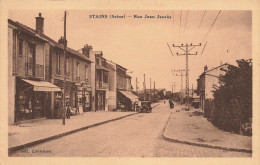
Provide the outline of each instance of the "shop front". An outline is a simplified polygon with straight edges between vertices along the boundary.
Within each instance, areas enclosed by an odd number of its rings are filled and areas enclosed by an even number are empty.
[[[135,108],[135,104],[136,104],[138,100],[139,102],[139,97],[128,91],[118,90],[117,95],[118,100],[117,103],[117,107],[122,110],[133,111]]]
[[[45,118],[49,113],[50,109],[49,105],[50,99],[50,92],[53,91],[60,91],[60,88],[48,82],[42,81],[32,80],[17,78],[16,81],[16,101],[15,106],[15,122],[34,119],[43,118]]]
[[[106,98],[106,91],[104,90],[97,90],[96,93],[96,98],[97,96],[96,103],[96,110],[105,110]]]
[[[66,86],[65,95],[65,103],[66,107],[69,107],[73,113],[74,114],[78,112],[78,103],[77,86],[75,86],[75,84],[70,82],[66,82],[65,88]],[[55,119],[59,119],[62,118],[63,106],[63,89],[62,91],[54,92],[54,117]],[[62,80],[56,80],[55,78],[54,83],[54,84],[58,86],[58,87],[62,89],[64,88],[64,84]]]
[[[92,90],[91,86],[86,84],[87,83],[82,83],[82,100],[83,112],[86,112],[91,111],[91,100],[92,102],[91,97],[92,99],[91,94],[91,90]]]

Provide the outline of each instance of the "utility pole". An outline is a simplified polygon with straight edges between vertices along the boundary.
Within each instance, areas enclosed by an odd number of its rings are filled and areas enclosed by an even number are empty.
[[[153,96],[155,99],[155,80],[154,83],[154,92]]]
[[[138,92],[138,80],[136,76],[136,92]]]
[[[185,52],[184,54],[179,54],[177,51],[176,55],[177,53],[177,56],[185,55],[186,57],[186,86],[185,84],[186,88],[186,93],[185,91],[186,98],[186,102],[185,100],[186,106],[186,110],[189,110],[189,105],[190,107],[189,100],[189,72],[188,57],[190,55],[197,55],[197,52],[194,54],[189,53],[191,50],[198,46],[201,46],[201,42],[199,45],[193,45],[192,42],[189,46],[188,43],[186,43],[186,45],[181,44],[181,46],[177,46],[173,44],[173,47],[177,47]],[[188,48],[191,47],[190,49]],[[186,49],[183,49],[184,48]]]
[[[65,97],[66,91],[66,67],[67,69],[66,64],[66,56],[67,58],[66,53],[67,42],[66,37],[66,16],[67,14],[65,10],[64,15],[64,77],[63,92],[63,106],[62,121],[63,125],[65,125],[65,121],[66,107],[66,95]]]
[[[175,83],[177,82],[170,82],[173,83],[172,88],[172,93],[175,93],[175,88],[176,84]]]
[[[146,100],[146,90],[145,77],[145,73],[144,76],[144,81],[143,85],[144,91],[144,100]]]
[[[149,99],[151,102],[151,77],[150,80],[150,95]]]
[[[192,98],[194,93],[193,90],[193,83],[192,85]]]

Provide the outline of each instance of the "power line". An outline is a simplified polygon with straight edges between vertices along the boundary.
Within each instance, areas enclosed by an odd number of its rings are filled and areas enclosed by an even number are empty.
[[[168,43],[167,44],[169,49],[172,55],[173,56],[174,56],[170,47]]]
[[[188,18],[189,11],[187,10],[186,18],[184,30],[184,34],[185,34],[186,28],[186,26]],[[187,37],[187,36],[186,34],[185,37],[185,41]]]
[[[180,17],[180,21],[179,34],[179,42],[180,40],[180,33],[181,25],[182,13],[182,9],[181,11]]]
[[[201,26],[205,15],[206,14],[206,10],[204,10],[204,12],[199,25],[193,38],[192,41],[192,43],[197,35],[197,33]]]
[[[187,11],[186,19],[185,24],[184,33],[186,30],[186,26],[188,17],[189,11]]]
[[[174,11],[172,9],[172,14],[173,22],[172,20],[173,26],[173,38],[175,38],[174,35]]]
[[[218,17],[221,12],[221,10],[220,10],[217,15],[214,21],[206,34],[206,35],[202,41],[203,43],[204,41],[207,37],[209,33],[214,25]]]
[[[207,40],[206,42],[200,55],[202,55],[202,53],[203,53],[207,43]]]

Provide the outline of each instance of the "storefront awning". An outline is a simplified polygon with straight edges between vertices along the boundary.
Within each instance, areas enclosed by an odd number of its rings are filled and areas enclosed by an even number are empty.
[[[121,93],[132,101],[138,101],[138,99],[139,97],[135,95],[130,92],[126,91],[123,91],[119,90],[120,94]]]
[[[34,88],[33,86],[34,91],[44,91],[48,92],[53,91],[61,91],[61,89],[53,84],[49,83],[50,82],[40,81],[36,81],[24,79],[21,79],[24,81],[34,86]]]

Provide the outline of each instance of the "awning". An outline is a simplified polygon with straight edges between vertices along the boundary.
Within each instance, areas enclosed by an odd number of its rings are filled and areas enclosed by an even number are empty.
[[[34,91],[44,91],[48,92],[53,91],[61,91],[61,89],[53,84],[50,83],[45,81],[36,81],[24,79],[21,79],[24,81],[34,86]]]
[[[127,91],[123,91],[119,90],[120,94],[121,93],[132,101],[134,102],[135,101],[140,101],[138,99],[139,97],[133,94],[132,93]]]

